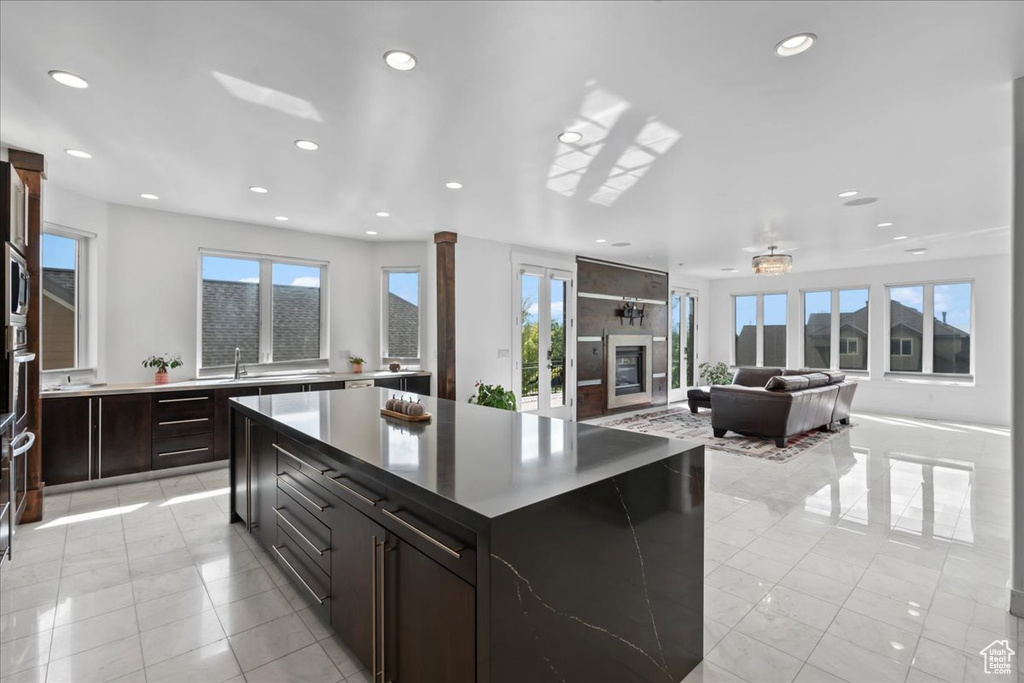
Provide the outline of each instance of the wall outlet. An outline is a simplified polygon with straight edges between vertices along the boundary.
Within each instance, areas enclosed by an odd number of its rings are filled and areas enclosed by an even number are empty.
[[[498,359],[506,359],[510,358],[510,349],[498,349],[497,354]]]

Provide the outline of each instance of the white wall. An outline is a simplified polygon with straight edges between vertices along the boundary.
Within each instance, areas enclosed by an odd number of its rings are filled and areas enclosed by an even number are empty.
[[[788,291],[788,366],[801,366],[802,305],[801,290],[868,285],[870,289],[870,343],[869,378],[861,379],[854,402],[854,411],[1009,425],[1011,387],[1009,370],[1011,346],[1010,311],[1010,260],[1008,256],[990,256],[965,259],[915,262],[866,268],[797,272],[778,277],[746,277],[712,281],[709,300],[711,315],[710,355],[704,360],[729,362],[733,336],[731,295],[776,291]],[[893,284],[961,279],[973,280],[976,328],[972,337],[972,351],[975,362],[975,382],[973,386],[912,382],[884,378],[885,334],[886,284]]]

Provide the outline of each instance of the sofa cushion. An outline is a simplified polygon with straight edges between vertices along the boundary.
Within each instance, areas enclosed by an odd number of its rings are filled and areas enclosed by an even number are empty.
[[[805,375],[812,374],[821,371],[814,369],[806,369],[784,369],[780,374],[784,376]]]
[[[782,374],[782,369],[778,368],[746,367],[741,367],[737,371],[733,379],[733,384],[751,387],[764,387],[769,379],[774,376]]]
[[[765,386],[766,390],[775,391],[793,392],[809,388],[809,381],[808,377],[801,375],[795,375],[785,376],[779,375],[770,378]]]
[[[845,381],[846,377],[846,373],[842,371],[838,370],[822,370],[821,373],[827,375],[829,379],[828,384],[837,384]]]
[[[807,378],[809,383],[808,388],[812,388],[824,386],[830,383],[829,376],[823,372],[813,372],[802,376]]]

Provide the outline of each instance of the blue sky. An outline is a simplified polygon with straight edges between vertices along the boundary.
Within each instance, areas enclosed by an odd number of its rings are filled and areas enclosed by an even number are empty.
[[[44,233],[43,238],[42,264],[44,268],[75,269],[75,260],[76,241],[66,237]]]
[[[418,306],[419,294],[419,272],[413,272],[405,273],[397,272],[393,272],[389,274],[389,292],[413,304]]]
[[[204,280],[247,282],[259,282],[259,262],[250,260],[210,256],[203,256],[203,276]],[[304,266],[278,263],[274,263],[272,267],[272,274],[273,284],[319,287],[320,281],[320,275],[319,268],[314,266]]]

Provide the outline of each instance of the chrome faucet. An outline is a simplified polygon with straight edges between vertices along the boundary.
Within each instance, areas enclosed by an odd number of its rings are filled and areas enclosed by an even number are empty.
[[[241,361],[241,349],[236,346],[234,353],[234,370],[233,379],[238,380],[242,376],[247,375],[248,373]]]

